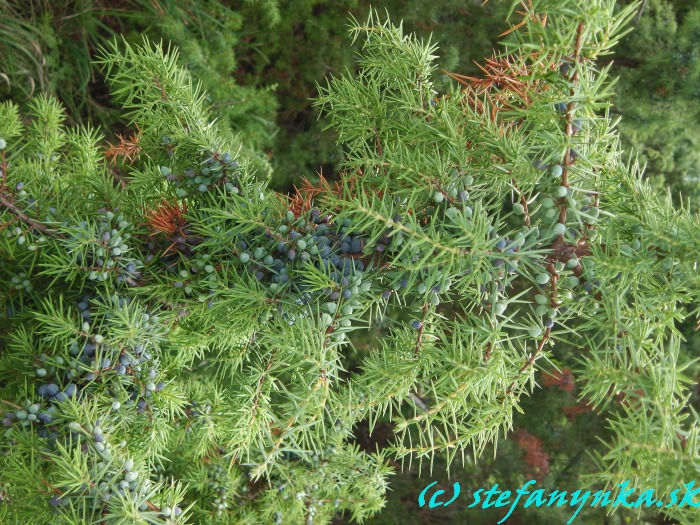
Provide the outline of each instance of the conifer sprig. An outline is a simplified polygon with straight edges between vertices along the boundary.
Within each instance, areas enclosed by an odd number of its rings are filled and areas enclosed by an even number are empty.
[[[176,55],[153,45],[116,44],[99,60],[139,134],[139,155],[123,166],[126,184],[115,184],[92,131],[72,132],[64,128],[60,108],[46,98],[30,106],[25,137],[16,107],[1,106],[0,136],[11,140],[4,148],[0,209],[1,299],[8,321],[2,340],[0,396],[8,407],[0,469],[11,504],[0,503],[0,517],[22,518],[32,513],[45,522],[90,523],[327,523],[341,511],[360,521],[382,509],[387,486],[388,457],[431,462],[437,454],[475,457],[509,433],[522,398],[535,388],[540,368],[558,351],[578,354],[583,395],[609,422],[615,440],[597,459],[604,482],[635,478],[635,486],[678,487],[679,473],[697,471],[697,416],[690,408],[676,323],[688,315],[682,307],[697,299],[698,218],[659,200],[641,179],[638,165],[623,162],[613,123],[605,112],[610,83],[595,61],[608,53],[634,11],[615,12],[612,0],[531,1],[510,33],[504,54],[494,56],[487,69],[501,76],[481,93],[457,86],[442,98],[433,89],[435,49],[372,13],[366,24],[353,23],[353,38],[364,36],[360,75],[331,78],[318,99],[348,155],[339,184],[309,188],[312,197],[279,198],[257,179],[243,145],[213,123],[200,88],[176,64]],[[385,450],[366,454],[353,441],[353,426],[366,418],[372,428],[381,418],[392,421],[395,441]],[[386,324],[382,339],[360,352],[358,342],[375,323]],[[689,520],[687,508],[662,511]]]

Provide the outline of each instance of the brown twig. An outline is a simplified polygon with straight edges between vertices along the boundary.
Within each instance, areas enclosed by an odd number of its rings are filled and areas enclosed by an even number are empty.
[[[41,223],[31,218],[23,212],[12,202],[4,194],[0,193],[0,205],[6,208],[23,222],[34,229],[38,230],[45,235],[50,235],[50,231]]]
[[[573,163],[571,156],[571,146],[566,148],[564,163],[562,171],[562,177],[561,186],[569,189],[568,169]],[[570,141],[574,134],[573,117],[575,102],[572,100],[567,105],[567,110],[566,135]],[[580,58],[581,44],[584,26],[586,25],[582,22],[578,25],[573,58],[574,63],[578,62]],[[560,199],[560,214],[558,222],[565,225],[567,216],[566,195]],[[575,89],[578,82],[578,68],[575,68],[571,79],[572,85],[570,93],[572,98],[575,96]],[[564,243],[564,236],[566,231],[558,236],[555,245],[559,245]]]
[[[427,303],[422,306],[422,314],[420,322],[420,326],[418,330],[418,333],[414,350],[414,356],[418,356],[419,351],[422,343],[422,339],[424,328],[424,323],[426,315],[428,311],[428,305]]]
[[[19,406],[3,399],[0,399],[0,401],[18,410],[20,410],[23,408]]]
[[[556,285],[558,278],[555,260],[550,257],[548,265],[548,271],[551,277],[550,282],[550,307],[554,308],[558,306]],[[551,328],[548,327],[535,350],[519,370],[519,375],[528,370],[534,363],[551,336]],[[573,163],[571,156],[571,146],[566,148],[562,177],[561,186],[569,188],[568,169]],[[576,64],[580,59],[583,32],[585,25],[582,21],[578,27],[574,50],[573,60]],[[566,133],[569,140],[574,134],[573,121],[574,101],[567,103],[567,112]],[[565,225],[567,215],[566,196],[560,200],[560,214],[558,222]],[[572,85],[570,93],[573,99],[575,89],[578,79],[578,68],[575,69],[571,79]],[[556,250],[565,245],[564,236],[566,232],[558,236],[552,247]],[[516,381],[512,381],[506,392],[506,396],[512,394],[516,385]],[[583,250],[587,249],[587,245],[583,245]]]
[[[156,85],[160,91],[162,97],[164,101],[169,101],[169,98],[163,87],[161,83],[157,77],[154,77],[154,78]]]
[[[527,203],[527,200],[517,184],[515,178],[512,178],[511,180],[514,186],[520,197],[521,203],[524,209],[525,217],[525,225],[529,227],[531,222],[530,216]]]

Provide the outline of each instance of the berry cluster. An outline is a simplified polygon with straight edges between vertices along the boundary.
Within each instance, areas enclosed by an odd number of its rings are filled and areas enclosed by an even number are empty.
[[[106,281],[115,276],[116,284],[125,283],[130,286],[136,286],[136,279],[140,277],[143,264],[141,260],[131,255],[131,249],[128,243],[132,235],[133,225],[124,218],[123,214],[116,215],[110,211],[102,211],[102,221],[95,223],[90,223],[82,220],[76,227],[69,229],[69,235],[66,244],[67,251],[74,254],[75,265],[88,272],[87,279],[91,281]]]
[[[18,291],[23,291],[28,293],[33,290],[33,286],[30,281],[26,272],[20,272],[19,274],[12,277],[10,282],[14,285],[14,289]]]
[[[82,297],[76,305],[80,314],[75,338],[68,344],[68,353],[65,357],[60,355],[49,356],[45,354],[40,355],[34,364],[36,377],[41,381],[35,392],[44,400],[40,403],[51,403],[48,409],[34,417],[17,417],[16,413],[7,415],[4,424],[8,427],[14,420],[30,422],[38,421],[47,425],[51,423],[58,404],[70,399],[91,396],[93,390],[107,391],[112,397],[112,410],[120,410],[122,399],[127,398],[127,405],[138,404],[138,413],[146,410],[149,397],[166,387],[164,383],[158,380],[158,365],[152,354],[142,343],[124,341],[119,339],[112,340],[100,331],[107,321],[114,322],[114,318],[128,310],[130,305],[127,299],[116,294],[106,300],[106,304],[100,304],[94,296],[89,294]],[[130,322],[140,330],[144,341],[157,334],[156,319],[143,312],[140,320],[131,318]],[[97,317],[94,307],[109,308],[106,312]],[[41,437],[48,437],[49,433],[41,430]]]
[[[352,231],[350,220],[345,220],[341,224],[333,223],[328,215],[323,216],[315,207],[309,212],[307,219],[300,217],[296,218],[291,211],[287,211],[282,221],[275,227],[262,231],[262,235],[249,240],[239,240],[240,261],[255,278],[265,284],[273,296],[282,293],[293,298],[299,307],[318,301],[322,303],[322,320],[325,325],[335,324],[336,319],[340,328],[349,328],[351,324],[350,317],[361,304],[360,295],[370,292],[371,283],[365,280],[365,264],[360,258],[367,241],[363,235]],[[328,275],[329,281],[323,289],[312,288],[300,276],[304,275],[305,265],[311,265]],[[285,311],[280,303],[280,312],[292,325],[296,320],[296,315],[307,316],[310,312],[302,307],[293,312]],[[336,330],[336,334],[342,339],[342,330]]]
[[[222,466],[213,464],[208,470],[208,478],[206,482],[207,488],[213,492],[215,496],[211,501],[212,504],[215,509],[215,514],[218,516],[224,515],[229,507],[228,496],[230,489],[230,484],[226,470]]]
[[[66,506],[73,497],[85,503],[100,516],[107,510],[111,499],[127,499],[135,502],[141,512],[157,509],[148,498],[153,496],[153,485],[148,476],[144,475],[136,468],[133,458],[127,458],[122,461],[118,460],[113,452],[114,448],[109,443],[99,418],[93,426],[87,427],[75,421],[68,424],[73,442],[79,442],[83,452],[87,455],[90,475],[93,480],[88,484],[83,484],[79,490],[74,492],[64,491],[51,499],[50,504],[55,507]],[[182,508],[175,506],[171,508],[163,506],[158,512],[162,518],[174,517],[182,513]],[[54,490],[60,490],[59,486]]]
[[[11,427],[16,424],[26,427],[32,426],[40,437],[48,439],[48,443],[54,443],[59,434],[50,426],[53,421],[57,411],[54,406],[46,407],[44,403],[40,402],[34,402],[30,400],[25,400],[21,407],[19,407],[13,412],[4,413],[3,421],[3,426],[7,427]]]
[[[315,208],[303,216],[297,217],[289,210],[277,221],[272,220],[268,226],[255,228],[249,235],[235,237],[232,242],[239,264],[267,289],[268,293],[274,297],[283,294],[292,300],[278,303],[279,313],[289,324],[294,324],[299,316],[306,317],[314,314],[306,305],[322,303],[321,319],[326,326],[334,325],[334,337],[344,338],[343,332],[351,326],[351,316],[362,304],[360,297],[370,291],[371,283],[366,280],[365,264],[361,258],[368,242],[363,235],[352,231],[350,221],[346,220],[341,224],[332,223],[329,215],[322,216],[319,210]],[[193,256],[191,264],[170,270],[177,273],[172,285],[188,295],[196,295],[201,302],[208,301],[210,308],[215,303],[218,286],[217,270],[210,262],[210,254],[196,252]],[[302,277],[308,274],[308,267],[313,267],[329,276],[325,287],[312,286]]]
[[[101,422],[108,422],[110,415],[120,410],[124,399],[127,406],[135,406],[137,414],[148,410],[148,399],[166,386],[158,378],[158,362],[143,342],[158,339],[158,319],[146,313],[140,313],[129,300],[116,294],[101,299],[89,293],[78,300],[77,306],[80,316],[73,340],[67,345],[68,352],[64,355],[40,355],[34,363],[35,374],[40,383],[36,390],[38,400],[26,400],[22,406],[4,416],[3,424],[11,434],[15,426],[30,427],[54,449],[60,440],[61,446],[77,442],[92,463],[91,474],[96,481],[78,491],[56,488],[50,503],[55,507],[65,506],[75,496],[99,513],[105,510],[110,499],[116,497],[140,500],[140,511],[153,510],[153,505],[145,500],[152,495],[151,482],[134,470],[132,460],[125,461],[123,469],[114,469],[113,449],[108,442]],[[76,421],[64,427],[61,404],[70,399],[95,399],[99,391],[100,397],[105,393],[112,398],[110,408],[101,412],[101,416],[90,429]],[[137,329],[141,332],[131,338],[117,335],[123,319],[128,319],[130,330]],[[178,506],[161,508],[160,513],[163,518],[178,516],[183,511]]]
[[[466,175],[457,168],[453,168],[450,172],[450,181],[445,187],[439,189],[433,193],[433,200],[435,204],[439,205],[446,202],[450,204],[457,204],[464,207],[464,203],[468,202],[470,198],[469,189],[474,184],[474,178],[470,175]]]
[[[240,169],[238,161],[233,161],[229,153],[222,154],[211,152],[206,157],[202,163],[202,167],[197,169],[191,168],[181,173],[173,173],[168,166],[160,166],[161,174],[174,183],[177,195],[182,198],[194,193],[204,193],[216,186],[223,187],[226,191],[236,194],[241,190],[238,178],[238,173]]]

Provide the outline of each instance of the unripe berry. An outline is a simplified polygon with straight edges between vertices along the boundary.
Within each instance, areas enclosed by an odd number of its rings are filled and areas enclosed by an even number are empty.
[[[549,273],[543,273],[545,272],[538,274],[535,279],[538,284],[543,285],[547,284],[549,282],[550,278],[551,277]]]
[[[558,223],[554,226],[553,231],[554,235],[558,235],[556,236],[562,235],[565,233],[566,229],[565,225],[561,223]]]
[[[571,276],[567,277],[565,282],[567,286],[572,288],[577,286],[581,283],[580,282],[579,278],[575,276]]]
[[[528,331],[528,335],[533,338],[541,337],[542,333],[542,329],[539,327],[533,327]]]
[[[515,203],[513,206],[513,212],[517,215],[522,215],[525,213],[525,209],[523,205],[519,203]]]
[[[539,305],[535,310],[535,314],[538,316],[542,316],[546,314],[548,310],[548,306],[546,305]]]

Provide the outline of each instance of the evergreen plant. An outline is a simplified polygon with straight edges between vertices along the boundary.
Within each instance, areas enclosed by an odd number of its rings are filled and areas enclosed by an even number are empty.
[[[614,488],[623,481],[665,495],[699,477],[698,415],[689,404],[688,357],[681,352],[677,323],[698,312],[699,217],[660,198],[643,179],[639,164],[623,157],[609,108],[610,66],[597,65],[623,35],[636,5],[616,12],[614,0],[532,0],[518,16],[506,47],[485,64],[485,78],[462,78],[444,94],[435,90],[435,48],[372,12],[365,23],[353,21],[352,37],[363,40],[359,74],[333,77],[320,91],[317,105],[328,118],[347,157],[338,183],[306,184],[291,198],[271,192],[255,171],[254,154],[215,121],[202,89],[161,45],[121,42],[103,50],[98,61],[136,134],[107,152],[124,160],[126,176],[113,176],[94,128],[65,126],[62,106],[50,97],[37,97],[23,116],[11,102],[0,105],[0,312],[0,398],[5,412],[0,471],[0,522],[80,524],[187,523],[328,523],[341,512],[360,523],[383,507],[393,458],[407,462],[477,458],[487,446],[510,436],[513,418],[556,354],[576,355],[581,393],[609,423],[612,434],[590,477]],[[381,419],[393,422],[393,445],[375,453],[361,451],[353,439],[353,427],[362,420],[372,428]],[[694,523],[698,516],[693,507],[668,506],[657,510],[683,523]],[[356,343],[379,324],[382,335],[361,351]]]

